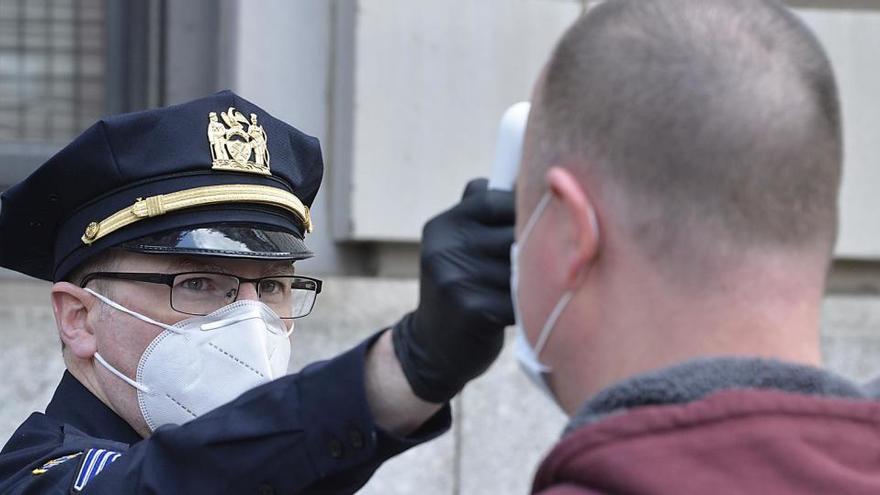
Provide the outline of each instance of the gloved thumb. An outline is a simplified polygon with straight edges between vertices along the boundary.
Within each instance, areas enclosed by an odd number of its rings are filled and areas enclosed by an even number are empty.
[[[469,181],[465,188],[462,196],[462,200],[474,194],[486,191],[488,187],[488,179],[484,178],[476,178]]]

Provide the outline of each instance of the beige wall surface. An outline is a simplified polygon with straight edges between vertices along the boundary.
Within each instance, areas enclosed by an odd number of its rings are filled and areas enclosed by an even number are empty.
[[[352,72],[351,128],[336,121],[334,132],[350,132],[352,141],[349,163],[335,163],[349,181],[350,199],[338,204],[348,214],[336,223],[343,223],[342,237],[358,240],[417,241],[423,220],[454,202],[467,178],[487,174],[494,149],[496,124],[505,107],[528,96],[534,79],[561,33],[580,14],[582,2],[534,0],[507,1],[429,0],[414,3],[403,0],[361,0],[353,14],[353,56],[336,58]],[[799,14],[813,27],[828,51],[838,74],[843,105],[846,146],[846,169],[842,194],[842,227],[836,255],[841,258],[880,260],[880,193],[880,91],[880,10],[798,9]]]
[[[559,36],[582,10],[581,2],[534,0],[505,1],[431,0],[415,2],[407,0],[358,0],[354,23],[353,57],[338,58],[337,63],[352,64],[353,80],[351,110],[350,215],[343,235],[356,240],[417,241],[424,220],[457,201],[468,178],[489,175],[498,120],[508,105],[530,98],[531,86]]]
[[[319,256],[303,263],[304,273],[416,275],[415,245],[425,220],[456,202],[467,179],[489,174],[498,119],[509,103],[528,98],[531,85],[559,36],[580,13],[584,2],[577,0],[333,0],[265,0],[258,8],[240,0],[224,1],[234,48],[226,55],[232,72],[230,86],[281,118],[322,139],[326,168],[325,181],[312,211],[317,228],[307,241]],[[880,45],[880,2],[795,1],[803,18],[816,30],[831,55],[839,75],[845,117],[846,165],[841,206],[843,215],[837,255],[845,259],[880,260],[880,222],[875,220],[880,198],[874,191],[880,186],[880,94],[875,90],[880,84],[880,51],[870,48]]]
[[[844,117],[845,155],[844,179],[841,200],[841,229],[836,252],[837,258],[880,260],[880,11],[803,9],[799,11],[805,22],[813,28],[823,43],[834,65],[838,80]]]

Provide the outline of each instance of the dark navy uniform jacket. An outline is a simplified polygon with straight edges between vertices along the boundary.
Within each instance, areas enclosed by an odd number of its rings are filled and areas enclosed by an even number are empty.
[[[448,428],[451,420],[448,405],[406,439],[392,435],[377,428],[367,405],[364,381],[364,361],[371,339],[335,359],[311,365],[298,374],[287,376],[253,389],[232,402],[181,426],[163,426],[145,440],[66,371],[45,414],[33,413],[13,435],[0,454],[0,494],[226,494],[352,493],[362,486],[383,461],[411,447],[440,435]]]

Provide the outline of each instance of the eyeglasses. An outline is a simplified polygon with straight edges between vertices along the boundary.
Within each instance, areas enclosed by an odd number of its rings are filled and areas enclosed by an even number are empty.
[[[321,292],[322,280],[301,276],[270,276],[252,279],[222,273],[208,272],[190,272],[171,274],[144,273],[96,272],[86,275],[79,285],[84,288],[90,281],[97,279],[125,280],[166,285],[170,287],[170,303],[173,310],[190,315],[206,315],[235,301],[238,297],[241,283],[253,283],[260,301],[268,306],[283,319],[301,318],[309,314],[314,306],[317,296]]]

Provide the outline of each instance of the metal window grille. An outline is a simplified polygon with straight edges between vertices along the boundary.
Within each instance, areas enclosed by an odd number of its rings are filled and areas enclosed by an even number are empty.
[[[107,37],[107,21],[105,0],[0,0],[0,141],[64,141],[79,133],[105,112]]]

